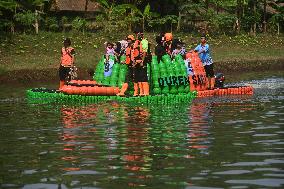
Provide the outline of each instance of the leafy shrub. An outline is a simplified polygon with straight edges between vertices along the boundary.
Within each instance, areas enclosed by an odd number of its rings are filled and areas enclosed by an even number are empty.
[[[50,31],[58,31],[59,29],[59,27],[58,22],[56,17],[47,17],[45,20],[45,28]]]
[[[230,14],[220,13],[218,14],[213,14],[211,18],[210,19],[210,24],[209,24],[212,31],[213,32],[215,33],[219,31],[219,32],[226,33],[230,31],[233,27],[234,23],[236,19],[236,16]]]
[[[83,31],[83,34],[86,29],[86,27],[88,23],[85,19],[78,17],[76,17],[72,22],[72,28],[76,30],[77,31]]]
[[[29,10],[30,11],[19,12],[21,13],[16,13],[14,16],[15,20],[24,26],[24,32],[26,28],[30,29],[31,26],[35,23],[36,17],[34,13]]]

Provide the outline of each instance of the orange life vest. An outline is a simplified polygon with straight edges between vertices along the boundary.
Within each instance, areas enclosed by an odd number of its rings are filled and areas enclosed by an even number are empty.
[[[126,58],[125,63],[129,65],[132,62],[130,61],[134,62],[138,60],[142,60],[143,54],[144,53],[141,41],[137,40],[136,40],[134,44],[132,45],[134,46],[128,46],[126,49]]]
[[[73,62],[73,56],[71,54],[72,50],[74,50],[74,48],[70,47],[64,48],[66,47],[63,47],[61,53],[61,65],[67,67],[68,67],[72,66]]]
[[[130,46],[129,45],[126,49],[126,58],[125,63],[128,65],[130,65],[131,61],[131,53],[132,55],[131,50],[132,52],[132,47]]]
[[[132,57],[132,61],[138,60],[142,60],[143,54],[144,53],[141,41],[137,40],[136,40],[134,44],[131,59]]]

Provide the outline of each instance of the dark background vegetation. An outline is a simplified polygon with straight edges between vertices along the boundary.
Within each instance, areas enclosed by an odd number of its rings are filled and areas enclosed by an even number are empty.
[[[145,31],[151,32],[155,31],[198,32],[216,34],[240,34],[242,31],[254,35],[257,33],[279,33],[283,32],[284,18],[284,0],[153,0],[74,0],[0,0],[0,12],[1,16],[0,23],[0,28],[2,32],[12,33],[19,32],[27,32],[32,33],[38,26],[39,30],[58,32],[69,30],[73,30],[95,32],[101,30],[105,32],[132,30],[134,26],[141,25]]]
[[[175,38],[180,38],[185,42],[188,50],[194,48],[199,42],[200,34],[207,34],[215,66],[217,71],[230,72],[252,70],[257,71],[273,69],[283,70],[284,50],[283,22],[284,18],[284,0],[152,0],[70,0],[0,0],[0,81],[8,82],[13,81],[58,80],[57,71],[59,64],[62,42],[65,37],[71,37],[72,45],[76,50],[76,64],[79,69],[81,78],[87,78],[89,69],[94,69],[104,52],[103,42],[108,41],[114,42],[124,38],[133,31],[136,26],[140,26],[144,29],[145,35],[152,45],[152,50],[155,44],[155,36],[162,31],[173,32]]]

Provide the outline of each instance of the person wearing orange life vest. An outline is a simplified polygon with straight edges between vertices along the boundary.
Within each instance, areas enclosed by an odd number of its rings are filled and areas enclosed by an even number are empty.
[[[138,86],[138,84],[135,85],[134,78],[134,70],[133,53],[133,48],[135,40],[134,36],[132,35],[128,35],[127,39],[128,45],[125,51],[126,58],[124,63],[127,65],[128,69],[126,77],[125,82],[122,86],[119,93],[118,92],[117,96],[124,96],[126,91],[127,91],[128,87],[130,82],[134,82],[134,89],[134,90],[137,89],[134,92],[134,96],[136,92],[137,95],[138,93],[138,88],[136,88],[135,87],[136,86]]]
[[[169,54],[171,57],[172,53],[172,49],[173,51],[172,46],[173,37],[172,33],[165,33],[164,38],[165,42],[164,47],[165,45],[165,49],[168,55]]]
[[[75,61],[74,54],[75,56],[75,51],[73,47],[71,47],[71,42],[70,38],[66,38],[63,43],[64,43],[64,47],[62,47],[61,52],[61,60],[59,70],[59,74],[60,82],[59,89],[61,89],[65,84],[69,79],[70,81],[70,74],[71,70],[74,65],[74,59]]]
[[[135,82],[134,85],[137,81],[138,84],[139,92],[139,96],[148,96],[149,94],[149,86],[147,74],[147,63],[149,62],[149,58],[148,58],[150,54],[148,54],[149,49],[149,45],[148,40],[144,38],[144,36],[143,32],[141,28],[137,28],[135,31],[136,36],[136,40],[134,44],[133,55],[134,60],[135,64],[134,69]],[[137,90],[137,84],[134,88],[136,87]],[[138,94],[134,94],[137,95],[138,95]]]

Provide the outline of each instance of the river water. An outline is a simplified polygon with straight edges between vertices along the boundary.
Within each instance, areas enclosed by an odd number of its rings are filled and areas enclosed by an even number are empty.
[[[35,103],[27,100],[24,93],[28,85],[13,87],[2,85],[0,95],[0,188],[7,189],[21,188],[28,189],[59,189],[74,188],[78,189],[113,188],[183,188],[187,189],[192,188],[204,189],[229,188],[239,189],[246,188],[284,188],[284,77],[280,74],[262,74],[245,75],[238,84],[249,84],[255,88],[254,96],[236,96],[195,99],[192,103],[169,105],[137,105],[113,102],[94,104]]]

